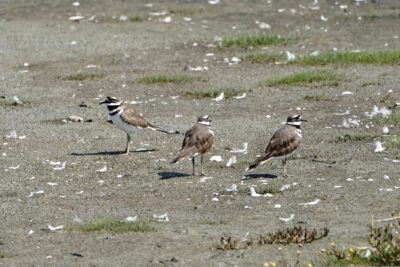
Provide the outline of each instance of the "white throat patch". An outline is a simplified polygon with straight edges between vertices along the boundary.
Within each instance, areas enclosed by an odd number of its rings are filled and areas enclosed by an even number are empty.
[[[201,121],[197,123],[205,125],[210,126],[210,122],[208,121]]]
[[[116,103],[109,103],[106,105],[111,106],[118,106],[122,104],[122,102],[120,101]]]
[[[289,122],[285,123],[288,125],[299,126],[301,125],[301,121],[297,121],[295,122]]]

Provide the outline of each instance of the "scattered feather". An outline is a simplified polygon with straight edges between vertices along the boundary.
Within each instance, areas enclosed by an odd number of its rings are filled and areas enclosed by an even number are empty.
[[[32,235],[34,232],[35,231],[31,230],[28,232],[28,235]]]
[[[218,97],[211,99],[218,102],[219,101],[221,101],[225,98],[224,93],[225,92],[221,92],[220,95],[216,96]]]
[[[84,19],[84,16],[78,15],[74,16],[72,16],[68,18],[68,20],[73,21],[79,21]]]
[[[282,207],[282,205],[280,204],[276,204],[275,203],[274,208],[278,209]]]
[[[221,162],[223,161],[222,157],[218,155],[215,155],[213,156],[209,159],[210,161]]]
[[[207,2],[211,5],[215,5],[220,3],[220,0],[208,0]]]
[[[388,134],[389,133],[389,129],[388,126],[383,126],[382,129],[382,133],[384,134]]]
[[[296,57],[294,54],[288,51],[286,51],[287,58],[287,62],[290,62],[295,61]]]
[[[233,157],[229,158],[228,162],[226,164],[227,167],[229,167],[236,163],[237,161],[236,156],[231,156]]]
[[[374,152],[377,153],[383,152],[385,149],[380,141],[375,141],[374,143],[375,147]]]
[[[280,217],[279,219],[282,221],[287,222],[288,222],[294,219],[295,215],[296,214],[292,214],[287,218]]]
[[[213,198],[212,199],[213,202],[218,202],[220,200],[216,197],[215,197]]]
[[[128,216],[125,220],[125,221],[130,222],[136,222],[138,217],[137,215],[135,216]]]
[[[59,166],[54,167],[53,170],[57,170],[57,171],[65,169],[66,163],[66,161],[62,162]]]
[[[199,182],[207,182],[205,181],[215,178],[213,177],[203,177],[201,178],[200,178]]]
[[[388,175],[384,175],[383,178],[387,180],[391,179],[390,178]]]
[[[282,192],[289,189],[291,186],[290,184],[285,184],[287,185],[282,185],[280,189],[281,193]]]
[[[58,185],[58,183],[48,182],[47,184],[50,186],[54,186]]]
[[[321,20],[324,21],[328,21],[328,18],[323,15],[321,15]]]
[[[168,222],[169,220],[168,213],[164,213],[166,214],[157,215],[153,215],[153,218],[158,220],[160,222]]]
[[[260,197],[263,195],[258,193],[257,193],[254,187],[250,187],[250,195],[253,197]]]
[[[244,144],[243,142],[243,148],[233,148],[229,151],[232,153],[238,153],[247,154],[248,144],[246,141]]]
[[[11,170],[16,170],[20,168],[20,165],[16,165],[18,166],[11,166],[7,168]]]
[[[345,112],[341,113],[332,113],[335,115],[340,116],[349,115],[350,114],[350,110],[346,110]]]
[[[101,173],[108,171],[107,170],[107,166],[105,166],[101,168],[97,170],[95,171]]]
[[[36,195],[44,194],[44,191],[42,190],[41,190],[34,192],[30,192],[30,195],[29,193],[28,198],[30,198]]]
[[[236,184],[232,184],[229,188],[226,189],[226,191],[231,192],[237,192],[237,185]]]
[[[240,95],[235,96],[232,98],[237,99],[241,99],[246,97],[247,93],[243,93]]]
[[[345,91],[340,94],[344,95],[353,95],[354,93],[350,91]]]
[[[48,229],[53,232],[59,230],[61,230],[65,227],[62,225],[56,226],[54,227],[49,224],[48,225]]]
[[[305,203],[300,203],[299,205],[307,206],[310,205],[317,205],[320,201],[320,199],[316,198],[318,199],[316,199],[313,201]]]

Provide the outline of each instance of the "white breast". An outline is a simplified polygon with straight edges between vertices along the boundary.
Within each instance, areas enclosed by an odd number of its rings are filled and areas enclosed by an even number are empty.
[[[124,131],[128,133],[135,133],[140,129],[133,126],[128,124],[123,121],[122,120],[120,116],[122,114],[123,110],[122,110],[113,116],[111,116],[111,119],[114,125]]]
[[[302,131],[299,129],[298,130],[297,128],[296,133],[300,138],[302,138]]]

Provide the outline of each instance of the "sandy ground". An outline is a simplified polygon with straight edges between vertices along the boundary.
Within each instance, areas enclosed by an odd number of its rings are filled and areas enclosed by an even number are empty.
[[[373,218],[384,218],[399,207],[400,199],[399,165],[389,153],[374,153],[373,142],[335,142],[339,136],[349,133],[377,134],[377,140],[385,141],[380,129],[384,124],[380,114],[371,119],[364,114],[372,111],[373,105],[388,106],[399,100],[399,66],[326,66],[321,69],[334,69],[346,76],[346,81],[336,87],[259,87],[259,81],[314,68],[292,65],[260,65],[243,62],[231,64],[225,60],[265,51],[273,53],[290,51],[296,55],[306,55],[314,51],[395,50],[400,49],[399,1],[322,1],[314,6],[308,1],[223,1],[215,6],[203,1],[152,1],[152,7],[145,1],[82,1],[78,7],[69,1],[1,1],[0,6],[0,109],[3,116],[0,132],[1,137],[0,238],[1,266],[262,266],[265,261],[277,261],[283,266],[295,264],[298,249],[302,266],[312,261],[318,267],[326,264],[318,252],[332,241],[342,246],[367,244],[367,223]],[[125,134],[106,122],[106,108],[97,104],[108,94],[130,102],[136,100],[135,108],[154,124],[184,132],[193,125],[198,114],[212,115],[216,141],[214,148],[206,157],[207,179],[183,175],[191,172],[190,160],[174,165],[168,164],[182,143],[182,136],[143,132],[134,137],[132,148],[146,147],[151,151],[119,155],[125,144]],[[283,171],[279,161],[272,161],[254,172],[253,179],[241,180],[245,168],[265,147],[271,135],[297,108],[309,122],[303,125],[304,137],[302,146],[288,162],[289,179],[279,178]],[[211,249],[221,236],[245,237],[247,233],[253,236],[299,224],[305,227],[331,229],[328,237],[301,247],[272,245],[254,246],[245,250],[222,251]],[[140,234],[83,233],[69,230],[48,231],[48,225],[71,227],[103,218],[124,219],[129,216],[138,216],[138,220],[149,222],[158,231]],[[249,49],[219,49],[212,45],[217,38],[257,33],[275,34],[296,39],[295,43],[286,46]],[[208,88],[238,88],[252,91],[244,99],[228,99],[218,102],[207,99],[192,99],[181,95],[183,91]],[[141,75],[174,73],[203,76],[209,81],[182,85],[172,84],[148,85],[137,82]],[[234,184],[243,192],[251,186],[279,188],[290,184],[290,189],[272,197],[252,197],[247,193],[230,193],[225,190]],[[249,142],[248,154],[236,154],[238,162],[230,168],[224,165],[233,154],[225,148],[242,147],[243,142]],[[64,78],[76,73],[104,73],[105,77],[95,80],[69,81]],[[303,100],[306,95],[326,95],[337,100],[319,102]],[[76,114],[91,122],[63,123],[63,119]],[[359,126],[341,127],[343,119],[357,119]],[[168,213],[169,222],[159,222],[152,216]],[[12,106],[12,96],[18,96],[24,105]],[[224,162],[209,162],[212,155],[221,155]],[[126,21],[123,16],[144,18],[141,22]],[[400,132],[398,126],[389,127],[392,138]],[[207,71],[195,72],[186,69],[207,66]],[[261,29],[256,21],[268,23],[271,29]],[[68,20],[75,15],[84,16],[79,22]],[[288,218],[293,213],[294,219],[286,223],[278,218]],[[317,205],[298,205],[320,199]],[[168,11],[159,17],[150,12]],[[171,23],[163,22],[170,15]],[[354,94],[342,95],[346,90]],[[380,102],[388,94],[388,101]]]

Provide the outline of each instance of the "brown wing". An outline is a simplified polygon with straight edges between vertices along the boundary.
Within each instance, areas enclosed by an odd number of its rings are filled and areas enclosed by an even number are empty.
[[[189,157],[197,153],[203,154],[207,152],[212,147],[213,143],[213,135],[209,132],[208,128],[201,125],[196,125],[186,132],[185,137],[183,141],[182,148],[179,154],[172,162],[176,162],[186,157]]]
[[[148,127],[150,125],[149,124],[140,114],[136,112],[136,110],[130,107],[125,106],[121,115],[122,122],[123,121],[135,127],[144,128]]]
[[[269,144],[266,149],[265,153],[269,158],[274,157],[286,156],[291,153],[295,150],[300,146],[300,142],[302,138],[296,133],[297,129],[294,127],[285,125],[278,130],[272,137]]]

